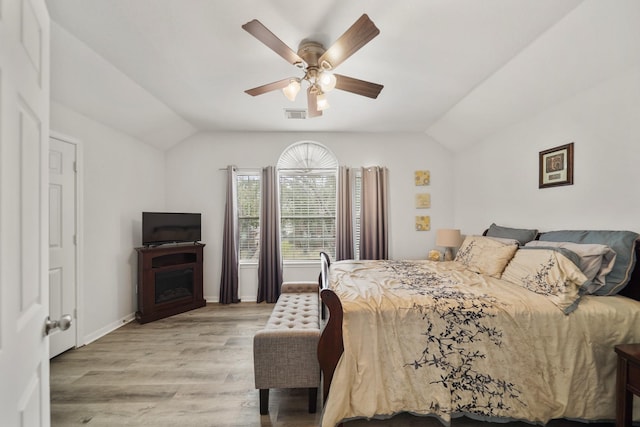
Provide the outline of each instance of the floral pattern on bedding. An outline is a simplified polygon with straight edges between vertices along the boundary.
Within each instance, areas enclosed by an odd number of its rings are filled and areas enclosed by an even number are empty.
[[[555,295],[564,290],[564,283],[559,279],[554,280],[551,276],[550,272],[557,268],[558,263],[553,256],[549,256],[545,263],[538,264],[538,269],[522,278],[522,286],[537,293],[548,296]]]
[[[414,359],[405,365],[417,370],[427,368],[440,370],[440,378],[429,383],[439,385],[451,391],[451,407],[446,411],[464,412],[487,416],[497,416],[512,408],[512,405],[525,405],[519,399],[521,392],[514,383],[491,375],[476,367],[476,362],[487,358],[487,354],[477,345],[482,342],[498,347],[503,345],[503,330],[486,321],[496,316],[495,305],[499,303],[495,298],[484,294],[477,295],[450,285],[458,283],[452,276],[445,274],[437,274],[414,262],[398,261],[388,261],[385,268],[397,277],[399,283],[394,289],[403,289],[416,294],[430,297],[430,303],[414,303],[411,309],[419,314],[425,325],[420,334],[424,336],[424,350]],[[438,407],[437,403],[431,402],[430,407]],[[437,327],[444,322],[445,328]]]
[[[502,278],[516,285],[521,286],[533,292],[543,295],[561,309],[567,315],[576,309],[583,293],[581,289],[582,285],[589,281],[577,265],[564,254],[561,249],[555,248],[531,247],[524,247],[517,251],[515,255],[503,273]]]
[[[452,285],[460,284],[460,281],[451,275],[445,274],[440,274],[428,268],[423,264],[419,264],[409,261],[400,261],[388,260],[381,263],[382,267],[389,273],[396,274],[401,286],[395,286],[396,289],[404,289],[415,292],[418,294],[426,295],[432,293],[431,288],[438,287],[445,289],[450,289]]]

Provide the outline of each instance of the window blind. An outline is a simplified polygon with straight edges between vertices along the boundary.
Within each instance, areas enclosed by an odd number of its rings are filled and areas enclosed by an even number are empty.
[[[320,251],[326,251],[330,256],[335,257],[336,217],[336,171],[307,171],[301,172],[281,171],[280,175],[281,251],[284,260],[317,260]]]
[[[238,218],[239,238],[239,254],[240,261],[257,261],[259,252],[260,224],[260,205],[261,201],[260,192],[260,175],[256,174],[242,174],[238,173],[237,178]]]

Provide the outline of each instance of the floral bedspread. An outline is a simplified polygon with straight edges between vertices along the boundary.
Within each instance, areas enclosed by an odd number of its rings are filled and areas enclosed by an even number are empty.
[[[423,261],[342,261],[331,264],[330,285],[341,300],[344,312],[344,353],[336,368],[328,398],[323,410],[322,427],[333,427],[342,420],[357,418],[385,418],[401,412],[435,416],[447,426],[452,417],[464,415],[483,420],[512,419],[543,423],[555,418],[572,418],[590,420],[613,420],[615,416],[615,380],[616,356],[613,349],[616,344],[640,341],[640,303],[623,297],[584,297],[577,310],[567,316],[544,296],[508,282],[468,271],[460,263]]]

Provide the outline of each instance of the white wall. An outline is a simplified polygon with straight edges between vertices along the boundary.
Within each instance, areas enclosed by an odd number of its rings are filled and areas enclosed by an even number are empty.
[[[82,256],[83,263],[79,310],[82,344],[91,341],[115,328],[132,317],[137,309],[136,290],[137,260],[134,248],[141,244],[141,211],[146,210],[163,210],[165,205],[164,192],[164,153],[138,140],[88,118],[53,101],[51,107],[51,130],[81,141],[83,152],[83,191],[82,195],[83,227],[80,233],[84,250]]]
[[[419,134],[309,133],[203,133],[187,139],[167,152],[167,209],[188,212],[201,212],[203,216],[203,240],[206,244],[204,266],[204,294],[207,301],[219,301],[219,289],[226,176],[220,169],[232,164],[242,168],[257,168],[276,164],[280,155],[290,144],[305,140],[315,141],[325,145],[335,154],[340,164],[354,167],[374,165],[388,166],[390,173],[390,248],[390,256],[394,258],[425,258],[429,249],[434,247],[435,229],[453,226],[452,169],[452,154],[427,136]],[[255,301],[257,290],[257,266],[241,267],[239,293],[242,301]],[[305,268],[285,265],[284,280],[316,280],[319,266],[313,264]],[[415,187],[413,178],[414,170],[431,170],[431,185],[427,187]],[[432,208],[425,210],[415,210],[415,194],[419,192],[431,192]],[[432,232],[415,232],[415,215],[430,215]]]
[[[537,228],[543,231],[555,229],[625,229],[640,232],[640,199],[638,195],[640,176],[638,169],[640,158],[640,66],[634,66],[618,72],[587,90],[580,91],[564,101],[495,134],[476,146],[457,155],[455,162],[456,177],[455,190],[455,225],[468,234],[479,233],[493,222],[508,226]],[[543,150],[564,144],[575,142],[574,185],[542,189],[538,189],[538,153]]]

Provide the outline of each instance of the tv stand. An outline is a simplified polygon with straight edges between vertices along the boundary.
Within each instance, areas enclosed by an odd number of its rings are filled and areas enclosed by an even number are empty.
[[[135,318],[141,323],[146,323],[205,306],[206,302],[203,297],[203,249],[206,244],[196,243],[187,245],[167,245],[152,247],[142,247],[136,248],[138,255],[138,281],[137,288],[138,310]]]
[[[192,245],[198,245],[200,244],[204,246],[204,244],[199,243],[201,242],[195,241],[197,242],[173,242],[157,243],[153,243],[147,244],[142,247],[142,249],[151,249],[163,247],[187,246]]]

